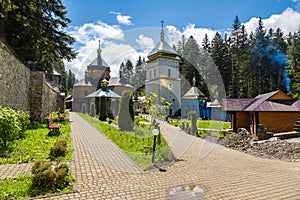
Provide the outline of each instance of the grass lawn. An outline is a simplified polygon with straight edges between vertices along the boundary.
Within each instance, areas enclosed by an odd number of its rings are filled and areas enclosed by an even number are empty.
[[[37,123],[31,126],[25,133],[25,138],[17,140],[12,142],[8,142],[8,148],[0,148],[0,155],[8,155],[8,158],[0,157],[0,164],[8,164],[24,163],[33,162],[37,160],[46,161],[50,161],[49,157],[49,153],[51,148],[56,141],[63,140],[67,140],[67,152],[65,156],[62,160],[71,160],[72,158],[71,140],[70,135],[71,130],[69,122],[54,122],[62,125],[60,129],[61,134],[58,136],[48,136],[49,131],[47,127],[47,122],[42,123]],[[32,175],[25,175],[14,178],[7,178],[0,181],[0,199],[21,199],[28,198],[42,194],[57,193],[72,191],[73,186],[71,185],[65,188],[61,191],[41,191],[31,188],[32,180]],[[73,179],[71,173],[68,178]]]
[[[215,129],[222,130],[230,128],[231,123],[229,122],[218,121],[210,120],[197,120],[197,127],[200,128],[211,129]],[[171,120],[170,123],[171,124],[174,126],[181,127],[182,123],[181,120]],[[189,121],[189,125],[191,126],[191,124]]]
[[[25,163],[32,162],[38,160],[44,161],[49,159],[48,156],[51,148],[56,141],[62,140],[66,140],[68,145],[66,156],[62,160],[71,160],[72,156],[71,142],[70,133],[71,132],[70,127],[70,122],[53,122],[58,123],[62,125],[60,129],[61,134],[58,136],[48,136],[49,130],[46,122],[43,123],[37,123],[31,126],[31,128],[25,132],[25,138],[13,141],[8,143],[8,148],[0,148],[0,155],[7,155],[7,157],[0,157],[0,164],[8,164]]]
[[[197,123],[197,127],[200,128],[215,129],[222,130],[230,128],[231,123],[229,122],[218,121],[210,120],[198,120]]]
[[[152,157],[151,151],[152,153],[153,138],[152,134],[149,134],[149,127],[145,126],[146,127],[139,127],[135,130],[139,132],[131,131],[121,131],[110,125],[102,122],[96,119],[82,113],[78,113],[79,115],[94,127],[100,131],[104,134],[129,156],[143,171],[153,166],[151,161]],[[172,152],[171,152],[162,136],[160,136],[160,144],[158,138],[157,141],[155,160],[156,163],[163,162],[167,161],[173,158]]]
[[[68,192],[72,191],[74,185],[70,185],[62,190],[52,191],[51,192],[43,191],[38,190],[31,187],[32,183],[32,176],[28,175],[24,175],[14,178],[8,178],[1,180],[0,181],[0,199],[27,199],[34,196],[50,194],[55,193],[59,193]],[[73,179],[73,175],[69,175],[71,176],[69,177]]]

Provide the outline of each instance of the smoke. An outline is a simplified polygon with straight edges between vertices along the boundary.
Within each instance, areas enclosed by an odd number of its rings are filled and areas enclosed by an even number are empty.
[[[253,48],[253,51],[257,54],[262,57],[265,57],[271,61],[273,65],[281,67],[280,68],[283,80],[283,85],[284,83],[288,94],[292,93],[291,92],[290,86],[291,80],[288,75],[288,72],[285,67],[289,65],[289,61],[286,54],[281,50],[279,46],[275,45],[274,45],[267,40],[261,39],[257,39],[255,44]]]
[[[290,85],[291,81],[288,75],[288,71],[284,68],[282,71],[282,74],[286,88],[288,94],[292,94],[291,93]]]

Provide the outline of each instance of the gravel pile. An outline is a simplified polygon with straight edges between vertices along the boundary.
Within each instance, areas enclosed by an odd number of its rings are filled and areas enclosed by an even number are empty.
[[[283,160],[287,161],[300,162],[300,143],[295,142],[279,141],[281,140],[275,141],[264,141],[254,142],[255,139],[253,135],[249,133],[246,129],[240,129],[238,133],[232,135],[219,141],[219,145],[220,144],[226,147],[242,151],[250,154],[255,156],[272,159],[276,159]]]

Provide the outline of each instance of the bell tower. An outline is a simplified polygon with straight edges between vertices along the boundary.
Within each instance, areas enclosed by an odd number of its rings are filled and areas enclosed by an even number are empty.
[[[148,59],[146,69],[146,79],[145,83],[146,93],[147,97],[152,91],[158,95],[158,99],[164,96],[164,99],[172,104],[166,113],[170,116],[172,116],[180,109],[181,103],[181,81],[179,71],[179,58],[177,54],[173,48],[165,41],[164,36],[165,36],[164,29],[164,21],[160,21],[162,25],[160,33],[160,40],[158,44],[152,49],[148,55]]]

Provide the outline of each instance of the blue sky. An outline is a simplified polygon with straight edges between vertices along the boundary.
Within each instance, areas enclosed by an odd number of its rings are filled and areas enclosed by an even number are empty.
[[[102,56],[107,63],[111,65],[113,75],[115,75],[121,62],[130,59],[134,62],[139,55],[146,57],[152,47],[156,44],[159,37],[160,25],[160,21],[164,20],[166,39],[171,45],[176,43],[184,34],[187,37],[193,35],[200,45],[205,33],[211,39],[217,31],[223,33],[230,32],[235,16],[238,15],[239,19],[245,26],[248,32],[254,31],[257,26],[258,17],[262,18],[266,28],[275,28],[279,27],[286,33],[296,31],[300,25],[300,0],[205,0],[207,1],[199,0],[62,0],[68,11],[68,16],[72,21],[67,32],[74,37],[77,41],[74,45],[74,49],[78,52],[78,58],[70,63],[65,62],[67,68],[72,69],[78,77],[82,77],[86,66],[95,58],[98,45],[98,40],[101,39]]]
[[[123,26],[125,30],[129,28],[148,27],[157,27],[162,19],[168,24],[172,24],[179,28],[183,28],[190,23],[194,23],[202,27],[220,30],[224,30],[230,28],[234,19],[237,14],[242,22],[247,22],[253,17],[258,17],[267,18],[276,13],[281,13],[288,7],[296,9],[298,3],[291,0],[208,0],[202,1],[204,0],[63,0],[64,5],[66,5],[68,12],[68,16],[72,21],[71,25],[77,26],[86,23],[96,22],[96,21],[100,20],[109,24],[117,24],[116,15],[110,12],[118,12],[125,16],[129,16],[133,24],[132,27]]]

